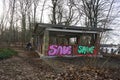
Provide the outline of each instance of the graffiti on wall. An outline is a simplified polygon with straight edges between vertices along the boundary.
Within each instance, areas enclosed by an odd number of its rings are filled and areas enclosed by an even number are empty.
[[[94,46],[90,47],[84,46],[78,46],[78,53],[83,54],[91,53],[92,54],[94,50]]]
[[[70,55],[72,52],[72,46],[62,46],[56,45],[53,45],[49,46],[48,54],[49,56],[60,55]]]
[[[68,46],[54,45],[50,45],[48,49],[48,55],[50,56],[63,55],[73,55],[71,54],[76,55],[82,55],[93,54],[93,56],[95,52],[96,54],[95,50],[96,51],[94,46],[89,47],[87,46],[78,46],[80,45],[76,46],[69,46],[68,44]]]

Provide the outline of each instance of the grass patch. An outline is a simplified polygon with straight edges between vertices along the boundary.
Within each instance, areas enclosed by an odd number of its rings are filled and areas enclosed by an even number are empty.
[[[8,48],[0,48],[0,59],[4,59],[9,58],[15,55],[17,55],[17,52],[15,50]]]

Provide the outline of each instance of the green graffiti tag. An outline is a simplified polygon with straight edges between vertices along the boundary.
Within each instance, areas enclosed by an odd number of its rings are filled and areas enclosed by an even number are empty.
[[[78,53],[81,54],[86,54],[91,53],[92,54],[94,50],[94,46],[90,47],[82,46],[78,46]]]

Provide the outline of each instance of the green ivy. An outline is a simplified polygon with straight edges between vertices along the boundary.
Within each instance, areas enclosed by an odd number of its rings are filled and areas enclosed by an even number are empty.
[[[13,55],[17,55],[17,52],[15,50],[8,48],[1,48],[0,51],[0,59],[4,59],[12,57]]]

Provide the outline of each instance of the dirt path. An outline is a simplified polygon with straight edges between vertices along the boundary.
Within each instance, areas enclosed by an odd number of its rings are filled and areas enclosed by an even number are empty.
[[[26,52],[22,50],[18,49],[15,49],[19,52],[18,56],[15,56],[11,58],[4,60],[0,61],[0,80],[46,80],[46,75],[50,74],[50,73],[54,71],[46,64],[42,62],[44,61],[41,60],[38,60],[32,57],[33,56],[29,56],[27,55],[31,53],[27,52]]]

